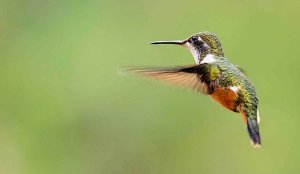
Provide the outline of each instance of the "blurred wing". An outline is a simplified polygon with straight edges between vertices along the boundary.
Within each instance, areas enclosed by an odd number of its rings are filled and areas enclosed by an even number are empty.
[[[210,64],[203,64],[199,65],[186,67],[164,68],[132,68],[126,69],[133,72],[139,74],[156,79],[180,86],[186,87],[205,94],[209,94],[211,91],[210,89],[211,85],[210,85],[212,81],[216,80],[219,75],[219,70],[217,67]]]

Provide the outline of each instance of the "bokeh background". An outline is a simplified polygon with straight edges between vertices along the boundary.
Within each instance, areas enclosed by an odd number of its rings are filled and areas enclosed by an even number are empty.
[[[300,126],[300,92],[300,55],[299,51],[300,35],[300,1],[262,0],[241,1],[237,0],[202,1],[198,0],[177,1],[109,0],[66,1],[52,0],[0,0],[0,174],[61,174],[70,173],[79,174],[88,173],[111,174],[194,174],[198,173],[217,174],[233,174],[237,173],[252,174],[265,174],[300,173]],[[250,145],[245,126],[240,116],[226,110],[218,105],[209,98],[190,91],[135,76],[126,76],[119,72],[119,66],[155,65],[162,66],[184,65],[194,63],[191,55],[184,48],[168,45],[150,45],[149,42],[156,40],[185,38],[198,31],[210,31],[216,33],[223,45],[226,56],[234,63],[244,68],[256,88],[260,100],[261,128],[263,147],[255,150]]]

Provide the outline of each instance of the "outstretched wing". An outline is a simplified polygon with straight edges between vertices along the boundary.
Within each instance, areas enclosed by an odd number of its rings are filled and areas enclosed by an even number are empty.
[[[217,65],[213,64],[208,64],[204,63],[206,64],[201,64],[199,65],[182,67],[168,68],[128,68],[127,70],[131,71],[135,73],[139,74],[156,79],[168,82],[177,85],[182,86],[201,92],[205,94],[209,94],[213,92],[213,88],[218,82],[218,78],[220,75],[220,70]]]

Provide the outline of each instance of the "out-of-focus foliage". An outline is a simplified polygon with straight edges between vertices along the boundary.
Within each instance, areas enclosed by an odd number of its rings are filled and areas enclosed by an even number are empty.
[[[236,173],[251,174],[265,174],[300,173],[300,150],[299,128],[300,116],[300,77],[300,54],[299,50],[300,36],[299,8],[300,1],[258,0],[246,1],[232,0],[206,1],[192,0],[182,1],[102,0],[98,1],[18,0],[1,0],[0,6],[0,174],[63,174],[67,173],[134,174],[181,174],[185,173],[230,174]],[[149,45],[150,41],[168,39],[181,39],[200,31],[210,31],[216,33],[223,45],[226,57],[244,69],[255,86],[260,100],[261,130],[263,147],[257,151],[251,148],[245,126],[240,116],[226,110],[215,103],[208,97],[186,90],[133,76],[125,76],[118,72],[118,67],[124,65],[154,65],[167,66],[193,64],[193,57],[181,47],[162,45]]]

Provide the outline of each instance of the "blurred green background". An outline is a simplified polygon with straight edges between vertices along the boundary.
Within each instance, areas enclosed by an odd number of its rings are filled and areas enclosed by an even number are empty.
[[[0,174],[62,174],[66,173],[135,174],[194,174],[198,173],[217,174],[251,173],[264,174],[300,173],[300,150],[299,128],[300,116],[300,78],[300,55],[299,51],[300,33],[300,1],[260,0],[243,1],[235,0],[204,1],[196,0],[179,1],[107,0],[68,1],[50,0],[0,0]],[[210,31],[216,33],[223,45],[226,57],[246,70],[249,77],[255,86],[260,100],[261,128],[263,147],[255,151],[250,145],[245,126],[240,116],[221,107],[209,98],[190,91],[133,76],[124,76],[118,72],[118,67],[126,65],[151,65],[166,66],[190,64],[194,63],[192,56],[182,47],[162,45],[157,47],[148,43],[155,40],[185,38],[198,31]]]

